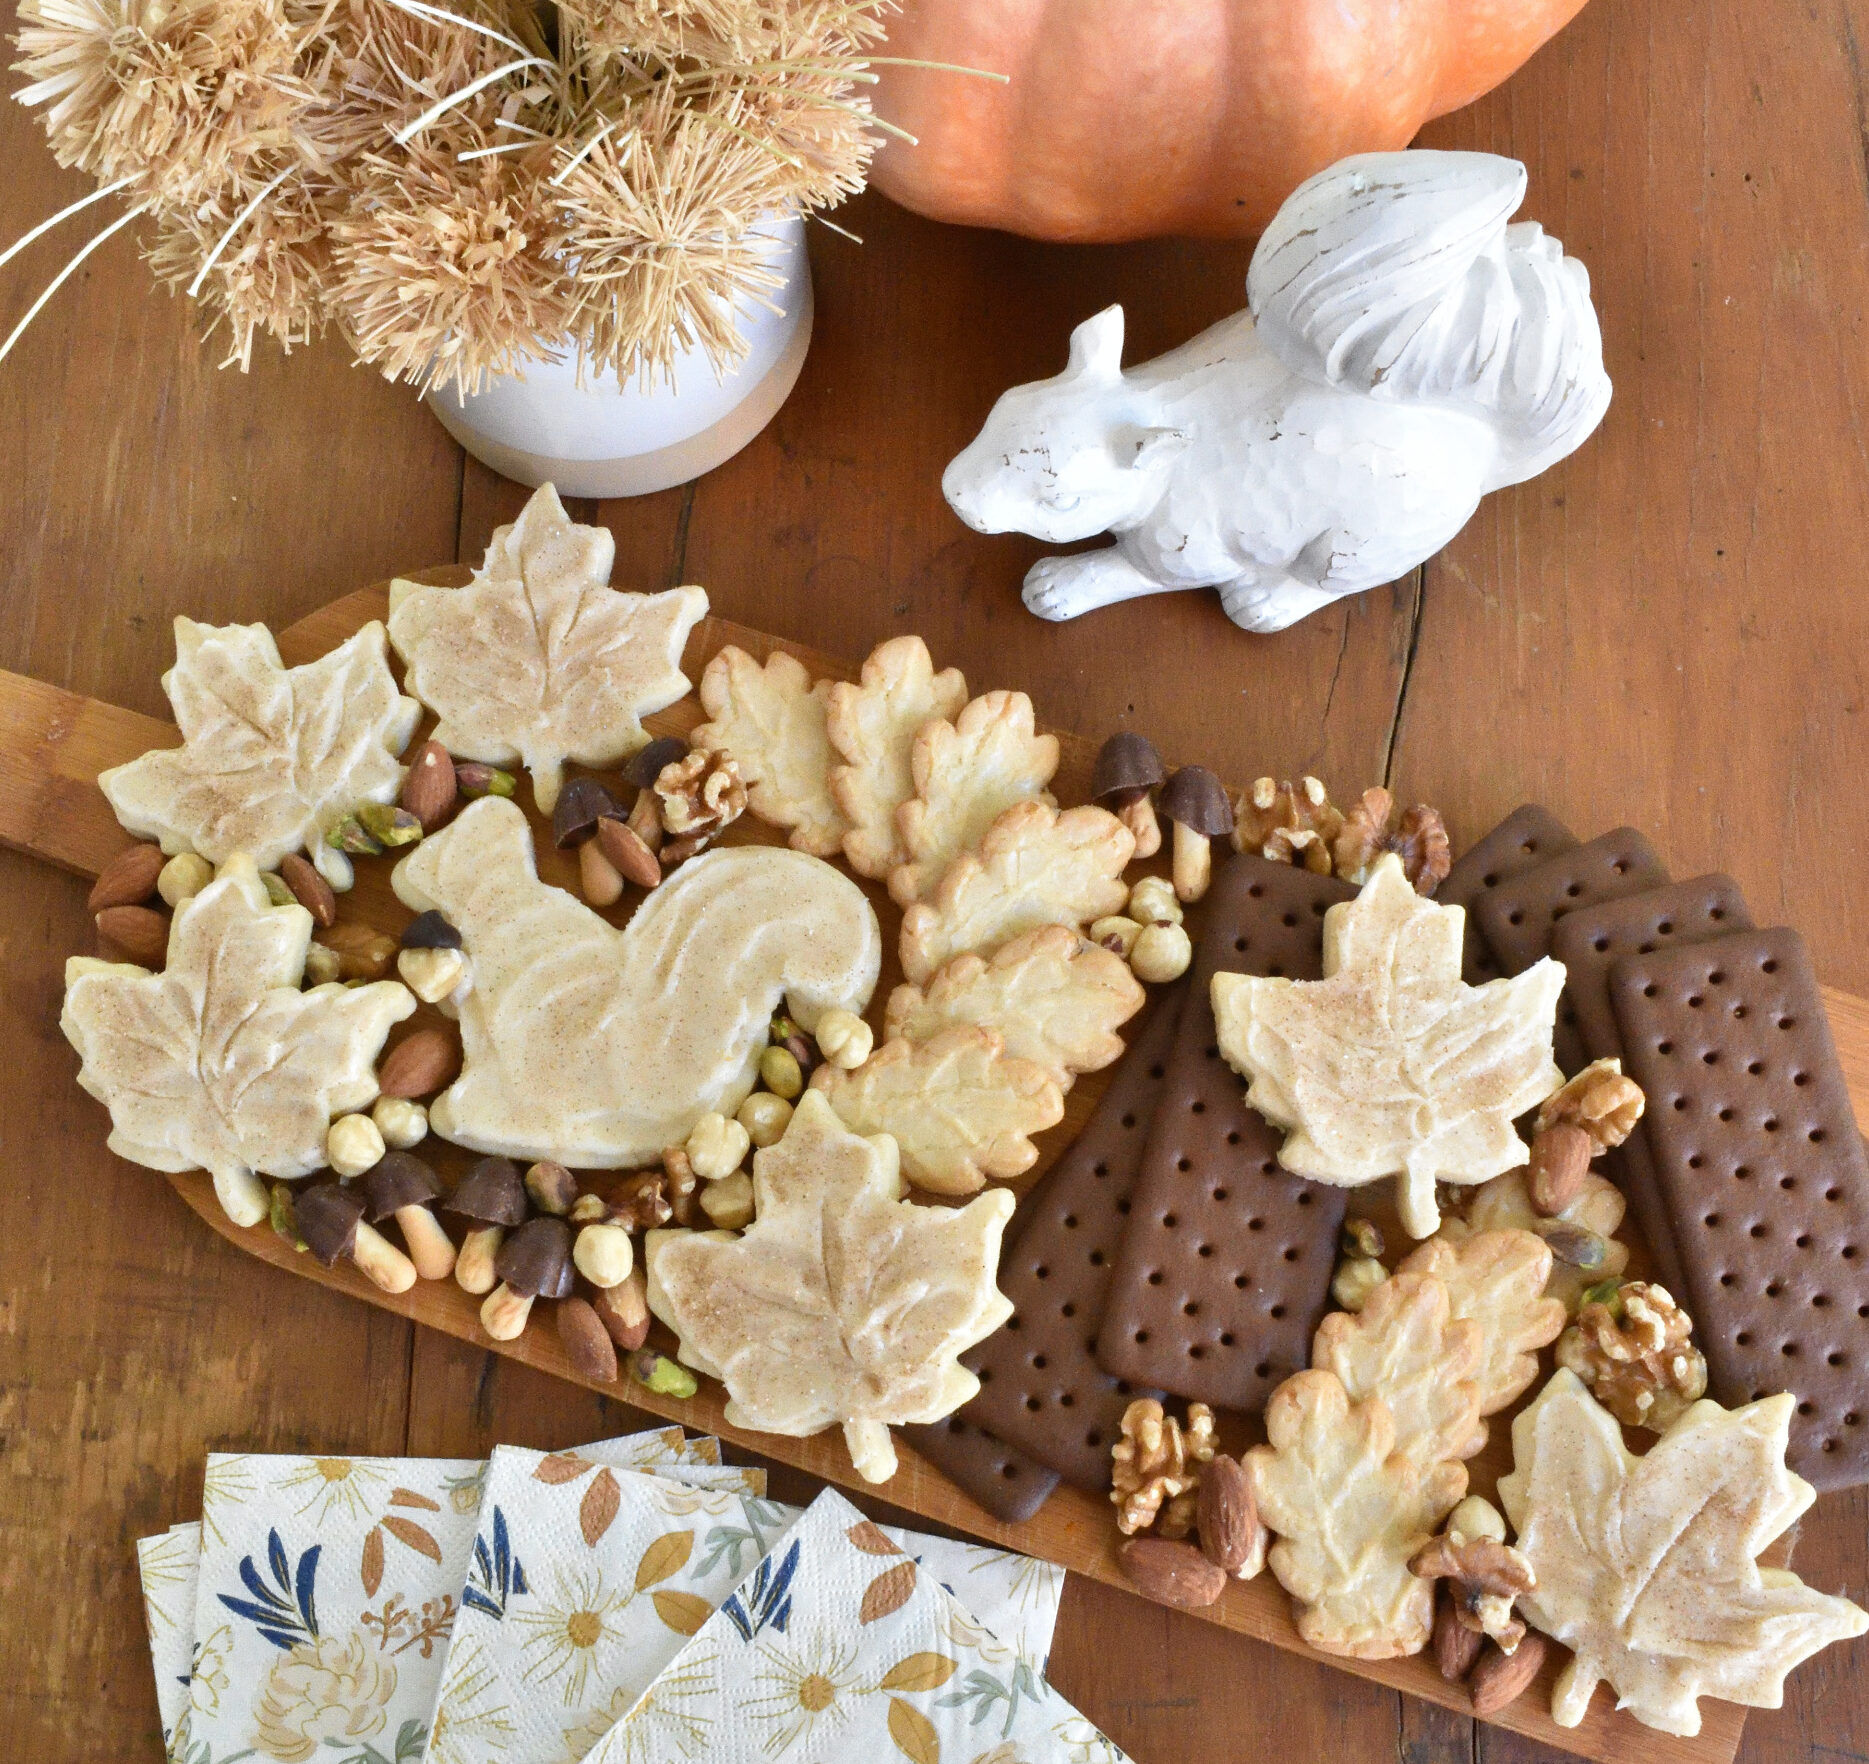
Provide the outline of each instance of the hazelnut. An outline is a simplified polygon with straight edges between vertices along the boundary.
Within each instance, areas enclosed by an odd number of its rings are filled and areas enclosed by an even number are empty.
[[[873,1047],[873,1032],[867,1023],[850,1011],[834,1008],[825,1012],[820,1020],[816,1036],[818,1047],[825,1060],[841,1070],[854,1070],[867,1060]]]
[[[709,1111],[697,1121],[684,1148],[694,1175],[710,1183],[727,1178],[738,1170],[750,1147],[750,1133],[737,1119],[730,1121],[717,1112]]]
[[[801,1094],[804,1082],[800,1062],[791,1050],[782,1046],[768,1046],[760,1056],[759,1071],[761,1080],[772,1093],[788,1101],[793,1101]]]
[[[371,1111],[371,1118],[387,1147],[399,1150],[411,1149],[426,1137],[429,1125],[426,1109],[418,1102],[404,1098],[384,1096],[378,1098]]]
[[[1331,1284],[1332,1297],[1343,1310],[1354,1313],[1361,1311],[1373,1291],[1388,1278],[1388,1271],[1380,1261],[1366,1257],[1354,1257],[1340,1262]]]
[[[1143,926],[1130,952],[1130,967],[1137,979],[1149,983],[1164,983],[1178,978],[1187,971],[1192,959],[1191,938],[1183,925],[1170,923],[1151,923]]]
[[[573,1262],[578,1271],[597,1288],[607,1289],[618,1285],[630,1275],[634,1262],[633,1245],[628,1232],[618,1224],[600,1222],[583,1225],[573,1244]]]
[[[1143,928],[1134,918],[1112,915],[1093,921],[1087,933],[1091,941],[1128,960]]]
[[[341,1178],[356,1177],[373,1168],[385,1156],[386,1146],[384,1137],[371,1117],[363,1114],[349,1114],[340,1117],[330,1125],[327,1135],[325,1150],[327,1164]]]
[[[700,1205],[710,1222],[717,1228],[737,1230],[751,1224],[755,1216],[754,1191],[751,1177],[743,1170],[737,1170],[730,1175],[707,1185],[700,1193]]]
[[[457,948],[416,948],[402,948],[397,958],[397,972],[406,986],[424,1003],[436,1004],[451,995],[460,985],[466,973],[467,961],[463,951]]]
[[[571,1171],[559,1162],[542,1160],[531,1165],[524,1176],[525,1187],[533,1202],[543,1213],[559,1217],[567,1215],[578,1198],[577,1182]]]
[[[335,983],[340,979],[341,961],[336,951],[317,943],[312,943],[307,950],[303,979],[305,986],[313,986]]]
[[[1164,923],[1180,924],[1184,917],[1183,909],[1170,880],[1159,876],[1147,876],[1140,879],[1131,890],[1127,910],[1128,916],[1139,924]]]
[[[193,852],[183,852],[167,860],[158,875],[157,892],[165,903],[174,909],[201,891],[214,879],[214,868],[208,860]]]
[[[793,1105],[783,1098],[769,1092],[753,1092],[743,1101],[735,1117],[745,1129],[754,1148],[770,1146],[783,1137],[793,1112]]]

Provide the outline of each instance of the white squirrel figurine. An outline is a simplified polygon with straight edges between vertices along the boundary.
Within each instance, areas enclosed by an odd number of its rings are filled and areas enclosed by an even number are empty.
[[[1585,269],[1535,223],[1507,224],[1526,193],[1525,167],[1488,154],[1418,150],[1350,156],[1307,181],[1285,203],[1255,249],[1247,280],[1248,307],[1155,361],[1122,371],[1123,308],[1113,305],[1075,328],[1064,373],[1005,392],[979,435],[945,470],[941,488],[958,515],[979,532],[1021,531],[1057,544],[1113,533],[1112,547],[1038,561],[1025,577],[1024,601],[1035,614],[1058,621],[1123,600],[1170,590],[1217,587],[1227,616],[1249,631],[1279,631],[1339,597],[1395,580],[1454,538],[1486,492],[1531,478],[1579,447],[1601,420],[1611,395]]]

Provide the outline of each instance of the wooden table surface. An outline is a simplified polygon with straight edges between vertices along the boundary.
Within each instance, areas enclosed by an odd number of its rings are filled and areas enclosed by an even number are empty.
[[[798,388],[771,428],[737,459],[685,490],[575,512],[615,530],[619,586],[703,583],[722,614],[849,655],[910,629],[977,686],[1022,686],[1048,721],[1096,735],[1130,725],[1232,777],[1314,770],[1345,794],[1375,780],[1444,808],[1459,844],[1529,797],[1588,832],[1632,821],[1685,873],[1731,870],[1762,917],[1799,926],[1829,982],[1869,993],[1869,753],[1865,752],[1869,203],[1865,1],[1598,0],[1503,91],[1427,130],[1423,143],[1513,153],[1531,168],[1527,209],[1589,266],[1616,395],[1603,429],[1570,463],[1487,504],[1451,548],[1413,576],[1266,639],[1236,632],[1209,594],[1159,598],[1055,627],[1026,615],[1016,591],[1035,544],[968,533],[941,503],[937,477],[1004,385],[1057,371],[1070,324],[1114,299],[1126,305],[1132,361],[1171,346],[1242,303],[1245,249],[1185,242],[1070,250],[928,224],[867,197],[838,217],[864,244],[814,228],[818,333]],[[0,1729],[17,1759],[155,1760],[160,1748],[131,1541],[197,1512],[205,1449],[471,1454],[503,1440],[552,1447],[631,1425],[631,1413],[268,1269],[203,1229],[161,1180],[113,1159],[56,1024],[63,957],[93,944],[78,880],[0,853],[0,1183]],[[261,347],[250,375],[218,371],[187,304],[156,291],[126,235],[91,259],[0,372],[0,665],[157,714],[173,615],[282,624],[371,579],[480,551],[523,494],[468,462],[411,394],[352,368],[335,339],[287,358]],[[1512,1737],[1102,1588],[1071,1584],[1052,1661],[1056,1682],[1143,1764],[1259,1755],[1430,1763],[1549,1755]],[[1817,1762],[1869,1757],[1869,1644],[1854,1643],[1800,1669],[1781,1712],[1752,1715],[1743,1757]],[[0,106],[0,242],[87,187],[55,168],[27,114]],[[1869,1594],[1869,1493],[1827,1497],[1804,1525],[1797,1566],[1823,1588]],[[0,330],[8,328],[82,235],[60,231],[0,277]]]

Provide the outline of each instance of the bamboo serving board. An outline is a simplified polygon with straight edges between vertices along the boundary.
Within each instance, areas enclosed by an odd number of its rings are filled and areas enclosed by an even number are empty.
[[[222,1212],[207,1175],[197,1172],[167,1178],[207,1224],[251,1255],[437,1330],[724,1439],[857,1492],[874,1492],[922,1517],[1126,1589],[1109,1502],[1062,1484],[1034,1519],[1015,1527],[998,1522],[899,1441],[901,1467],[892,1482],[873,1490],[854,1476],[837,1430],[803,1441],[737,1430],[725,1423],[721,1388],[709,1379],[689,1402],[658,1396],[633,1383],[590,1385],[572,1372],[553,1328],[541,1321],[513,1342],[493,1343],[479,1330],[478,1301],[449,1282],[421,1282],[401,1297],[385,1294],[346,1264],[327,1270],[267,1228],[239,1229]],[[99,771],[180,739],[173,725],[0,670],[0,843],[92,877],[129,841],[94,782]],[[1659,1734],[1615,1713],[1608,1692],[1599,1693],[1580,1727],[1560,1730],[1548,1715],[1550,1684],[1566,1655],[1554,1648],[1542,1678],[1494,1721],[1547,1744],[1610,1764],[1636,1755],[1659,1764],[1726,1764],[1737,1750],[1746,1711],[1723,1701],[1702,1699],[1702,1733],[1690,1740]],[[1429,1656],[1360,1662],[1317,1654],[1298,1638],[1283,1591],[1268,1572],[1251,1583],[1232,1583],[1221,1601],[1192,1615],[1459,1711],[1470,1712],[1464,1687],[1444,1683]],[[278,636],[288,666],[316,658],[388,609],[386,583],[333,602]],[[683,662],[690,680],[730,641],[761,658],[783,647],[819,676],[851,677],[849,663],[710,617],[692,633]],[[1869,1115],[1869,1001],[1826,989],[1826,1004],[1859,1119]],[[389,861],[362,860],[356,890],[340,902],[341,915],[393,933],[410,918],[389,887]],[[1018,1186],[1027,1189],[1075,1136],[1104,1086],[1105,1074],[1089,1074],[1067,1094],[1065,1120],[1040,1139],[1040,1162]],[[1064,804],[1086,800],[1096,743],[1063,731],[1055,793]],[[1509,1460],[1509,1416],[1499,1416],[1487,1449],[1470,1464],[1473,1489],[1488,1494]],[[869,887],[885,929],[885,960],[876,1005],[899,978],[892,933],[900,918],[881,888]],[[693,696],[646,722],[653,734],[685,734],[703,718]],[[576,865],[545,838],[537,843],[540,875],[576,890]],[[422,1148],[445,1173],[457,1173],[471,1157],[432,1138]],[[774,841],[782,837],[748,815],[730,829],[729,842]],[[469,572],[455,567],[424,572],[418,580],[460,586]],[[1226,1448],[1237,1449],[1252,1437],[1236,1419],[1222,1428]],[[1394,1221],[1364,1190],[1358,1200],[1397,1239]],[[425,1006],[400,1033],[438,1020]],[[1628,1230],[1635,1273],[1646,1258]],[[522,779],[519,797],[530,813],[530,789]]]

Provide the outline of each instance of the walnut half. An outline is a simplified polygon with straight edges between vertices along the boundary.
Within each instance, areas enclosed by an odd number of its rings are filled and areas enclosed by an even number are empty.
[[[1127,1536],[1154,1527],[1164,1537],[1183,1538],[1194,1525],[1202,1465],[1212,1460],[1215,1451],[1214,1418],[1206,1404],[1190,1403],[1186,1427],[1165,1412],[1159,1400],[1144,1398],[1130,1403],[1121,1421],[1121,1439],[1113,1446],[1113,1482],[1111,1498],[1118,1508],[1118,1529]]]
[[[1556,1362],[1574,1373],[1622,1424],[1663,1432],[1707,1389],[1707,1366],[1703,1355],[1691,1343],[1692,1321],[1663,1286],[1637,1281],[1621,1285],[1609,1297],[1584,1303],[1574,1324],[1558,1339]]]

